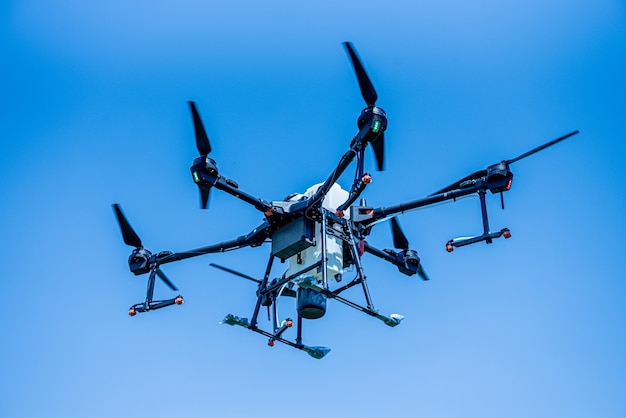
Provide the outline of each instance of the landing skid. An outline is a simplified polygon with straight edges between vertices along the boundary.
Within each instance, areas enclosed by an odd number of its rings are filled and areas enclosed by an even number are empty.
[[[301,343],[301,332],[302,318],[298,317],[298,337],[295,343],[282,337],[283,332],[288,328],[293,327],[293,322],[290,318],[283,322],[281,326],[277,328],[276,332],[272,333],[251,325],[247,318],[241,318],[233,314],[229,314],[219,323],[233,326],[237,325],[265,336],[269,338],[268,345],[273,346],[277,341],[305,352],[316,359],[320,359],[330,352],[331,348],[320,346],[308,346]],[[380,320],[388,326],[393,327],[399,325],[405,316],[398,314],[391,314],[388,316],[383,315],[371,309],[361,306],[317,285],[313,280],[300,280],[298,283],[299,286],[312,289],[323,294],[329,298],[334,299]]]
[[[403,315],[393,313],[388,316],[383,315],[369,308],[364,307],[342,297],[336,293],[321,287],[313,280],[309,278],[305,278],[297,282],[298,286],[312,289],[326,296],[327,298],[334,299],[353,308],[365,313],[382,321],[387,325],[391,327],[394,327],[400,324],[404,317]]]
[[[233,326],[236,325],[240,326],[268,337],[270,342],[278,341],[285,344],[305,352],[316,359],[320,359],[330,352],[331,348],[320,346],[308,346],[290,341],[283,338],[280,335],[284,329],[275,334],[265,331],[257,327],[251,327],[251,326],[247,318],[241,318],[229,313],[220,324],[225,324]]]
[[[128,313],[130,316],[134,316],[138,313],[141,313],[159,309],[176,304],[177,305],[181,305],[185,302],[181,295],[179,295],[175,298],[159,301],[155,301],[149,300],[143,303],[139,303],[134,305],[129,309]]]
[[[509,239],[511,236],[511,231],[507,228],[505,228],[500,231],[485,233],[479,236],[473,237],[460,238],[449,240],[446,244],[446,251],[452,252],[455,247],[460,247],[471,244],[479,242],[484,241],[488,244],[491,244],[493,239],[499,238],[503,236],[505,239]]]

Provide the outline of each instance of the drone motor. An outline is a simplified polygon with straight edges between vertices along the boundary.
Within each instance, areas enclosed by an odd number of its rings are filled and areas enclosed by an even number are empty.
[[[487,172],[487,180],[486,180],[488,189],[494,194],[497,193],[501,193],[510,189],[512,184],[513,173],[509,169],[508,164],[504,161],[497,164],[488,167]]]
[[[150,271],[149,261],[152,255],[149,251],[143,248],[135,248],[129,257],[128,263],[131,272],[136,275],[144,274]]]
[[[398,261],[397,266],[399,271],[407,276],[411,276],[417,273],[420,265],[420,260],[417,252],[413,250],[407,249],[408,250],[401,251],[398,255]]]

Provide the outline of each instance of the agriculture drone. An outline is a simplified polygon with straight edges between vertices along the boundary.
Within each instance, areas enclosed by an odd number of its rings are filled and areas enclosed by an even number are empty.
[[[323,358],[330,348],[303,345],[302,331],[303,319],[318,319],[325,315],[327,299],[336,300],[380,320],[390,327],[396,327],[404,317],[398,314],[382,315],[374,307],[361,261],[365,252],[395,265],[401,273],[410,276],[417,274],[424,280],[428,280],[417,253],[410,245],[397,220],[396,215],[415,209],[477,193],[482,211],[483,233],[477,236],[453,239],[447,242],[446,250],[450,252],[455,248],[483,241],[489,244],[498,237],[510,238],[511,232],[506,228],[494,232],[490,230],[486,202],[487,191],[502,194],[511,188],[513,173],[509,170],[512,164],[578,133],[574,131],[512,159],[502,161],[467,176],[451,185],[423,198],[387,207],[371,207],[362,199],[356,204],[372,177],[364,171],[364,156],[367,146],[371,144],[378,171],[384,169],[384,147],[387,119],[384,110],[376,106],[378,96],[352,44],[344,43],[357,77],[362,96],[366,104],[357,121],[358,131],[351,141],[349,148],[323,183],[313,186],[303,194],[293,194],[280,201],[268,201],[242,191],[236,182],[223,176],[219,171],[216,162],[209,157],[212,148],[195,103],[189,102],[199,155],[191,167],[191,174],[200,191],[201,208],[206,210],[211,189],[215,188],[236,197],[263,213],[264,221],[247,234],[231,240],[183,252],[166,251],[154,253],[147,250],[118,205],[112,205],[125,243],[134,248],[128,261],[131,272],[137,275],[148,274],[146,301],[131,306],[130,315],[184,303],[181,295],[165,300],[153,300],[156,275],[174,291],[178,290],[160,268],[165,264],[203,255],[271,243],[271,249],[265,272],[261,280],[216,264],[210,265],[257,283],[256,303],[250,320],[230,314],[223,319],[222,324],[237,325],[268,337],[270,347],[277,341],[304,351],[315,358]],[[378,249],[369,244],[366,239],[375,224],[390,219],[394,249]],[[282,296],[296,298],[295,318],[278,318],[277,301]],[[335,183],[356,158],[355,178],[349,192],[342,189]],[[342,296],[343,292],[355,286],[361,286],[366,304],[359,304]],[[267,307],[272,325],[271,330],[262,329],[257,320],[262,306]],[[270,278],[275,258],[288,262],[287,271],[279,277]],[[356,276],[342,285],[344,270],[352,266]],[[285,332],[296,324],[296,339],[287,339]]]

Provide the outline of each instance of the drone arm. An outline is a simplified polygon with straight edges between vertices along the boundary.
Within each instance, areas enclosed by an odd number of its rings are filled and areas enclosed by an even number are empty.
[[[241,190],[236,182],[230,179],[225,178],[218,173],[216,167],[212,170],[208,170],[202,169],[204,163],[200,163],[192,167],[192,173],[195,184],[196,183],[202,188],[208,190],[213,187],[223,191],[251,205],[256,209],[265,213],[272,208],[271,204],[260,198],[256,197]]]
[[[247,193],[240,190],[235,182],[229,179],[225,179],[224,177],[220,176],[215,183],[215,187],[220,190],[224,191],[229,194],[251,205],[256,209],[262,212],[266,212],[271,209],[272,206],[262,198],[259,198]]]
[[[425,281],[430,280],[428,276],[424,270],[416,252],[411,250],[404,250],[398,253],[392,250],[384,249],[386,250],[380,250],[371,246],[364,240],[364,250],[369,253],[378,257],[396,266],[401,273],[411,277],[417,273],[420,278]]]
[[[388,207],[381,207],[373,209],[373,219],[376,220],[382,219],[395,214],[404,212],[442,202],[448,200],[457,199],[457,198],[472,194],[485,187],[483,181],[478,181],[477,183],[470,186],[433,195],[427,197]]]
[[[373,255],[391,263],[395,265],[397,261],[396,257],[386,252],[371,246],[367,241],[364,241],[364,251]]]
[[[343,173],[362,149],[370,142],[375,141],[382,132],[380,119],[376,118],[372,118],[365,123],[354,138],[352,142],[350,150],[343,155],[337,166],[323,184],[309,201],[308,206],[309,208],[317,206],[321,203],[332,186]]]
[[[354,159],[356,155],[354,148],[352,148],[342,156],[341,160],[337,166],[326,180],[313,196],[308,201],[307,206],[308,208],[315,207],[321,204],[328,192]]]
[[[182,252],[174,253],[169,254],[159,261],[159,264],[163,264],[186,259],[211,253],[224,252],[228,250],[250,246],[257,246],[262,244],[269,234],[269,227],[267,223],[263,223],[248,234],[240,236],[232,240],[226,241],[220,243]]]

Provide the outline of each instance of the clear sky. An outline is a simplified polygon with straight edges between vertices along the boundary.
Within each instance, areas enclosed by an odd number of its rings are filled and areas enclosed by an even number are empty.
[[[0,5],[1,88],[0,101],[0,217],[3,301],[0,305],[0,417],[212,416],[217,417],[379,417],[626,417],[626,286],[621,245],[625,234],[626,5],[620,0],[376,2],[370,1],[265,2],[9,0]],[[333,348],[321,361],[281,344],[269,349],[263,336],[217,323],[228,313],[250,317],[255,302],[254,284],[208,267],[212,261],[261,277],[269,246],[196,258],[162,268],[185,296],[186,304],[129,318],[127,309],[144,298],[146,276],[134,277],[128,270],[129,247],[124,245],[110,205],[119,202],[148,249],[181,251],[246,234],[261,221],[262,214],[225,194],[213,191],[210,209],[202,212],[188,168],[197,154],[187,100],[195,100],[204,119],[221,172],[249,192],[274,201],[324,180],[349,146],[363,102],[342,41],[355,43],[388,116],[386,172],[376,174],[364,197],[376,207],[423,197],[469,174],[579,128],[581,134],[512,166],[515,178],[502,212],[498,196],[488,196],[492,229],[511,228],[513,239],[466,247],[449,254],[443,249],[448,239],[481,232],[479,201],[475,198],[402,215],[399,221],[432,280],[426,283],[370,256],[363,260],[376,307],[383,313],[402,313],[407,319],[396,329],[334,302],[322,320],[305,322],[304,343]],[[378,248],[392,247],[389,226],[381,223],[369,239]],[[155,297],[168,298],[177,295],[158,282]],[[291,301],[282,301],[281,312],[292,310]],[[339,182],[349,188],[351,170]],[[369,154],[366,169],[374,171],[374,158]],[[362,302],[356,288],[349,295]]]

